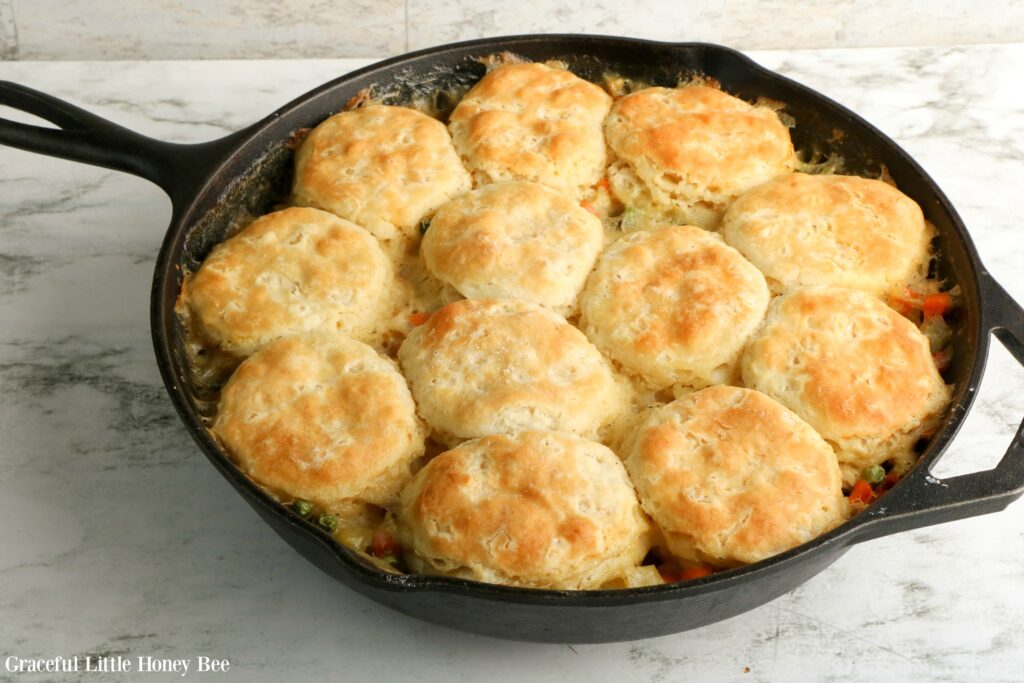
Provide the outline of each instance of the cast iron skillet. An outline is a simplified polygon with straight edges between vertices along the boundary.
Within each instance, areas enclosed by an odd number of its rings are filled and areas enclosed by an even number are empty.
[[[958,431],[978,389],[992,333],[1024,364],[1024,312],[985,270],[957,213],[930,177],[895,143],[858,116],[816,92],[762,68],[734,50],[704,43],[669,44],[613,37],[562,35],[536,35],[479,40],[410,53],[357,71],[319,87],[244,130],[212,142],[194,145],[168,144],[139,135],[47,95],[10,83],[0,83],[0,103],[40,116],[58,126],[59,130],[0,120],[0,144],[137,174],[163,187],[173,202],[173,217],[157,259],[152,291],[151,323],[157,361],[170,396],[186,427],[211,462],[279,535],[328,574],[370,598],[409,615],[459,629],[508,638],[558,642],[597,642],[636,639],[682,631],[725,619],[772,600],[824,569],[855,543],[899,531],[1001,510],[1024,493],[1024,424],[996,468],[940,481],[928,473]],[[659,85],[675,86],[681,75],[703,74],[717,79],[725,90],[752,101],[763,96],[782,103],[797,123],[792,132],[798,151],[841,153],[848,172],[877,176],[884,165],[902,190],[917,200],[938,231],[939,274],[962,287],[964,304],[954,319],[954,359],[946,378],[955,384],[954,398],[943,426],[924,450],[916,467],[876,504],[830,533],[764,562],[687,583],[625,590],[574,592],[517,589],[442,577],[389,575],[376,570],[325,533],[282,507],[234,467],[204,427],[184,363],[182,331],[174,312],[183,270],[194,268],[235,223],[264,212],[287,191],[291,172],[289,140],[296,130],[318,124],[366,87],[388,102],[401,103],[414,96],[474,82],[485,70],[477,59],[507,50],[534,60],[560,59],[582,76],[597,80],[606,69]]]

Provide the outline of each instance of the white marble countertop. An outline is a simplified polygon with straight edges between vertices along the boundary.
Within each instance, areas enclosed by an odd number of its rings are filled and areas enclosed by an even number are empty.
[[[656,639],[608,645],[541,645],[501,641],[449,631],[390,612],[335,583],[279,540],[209,466],[176,417],[159,379],[149,340],[148,297],[153,262],[169,218],[169,203],[157,188],[127,175],[6,149],[0,153],[0,656],[47,657],[95,654],[193,658],[204,655],[231,659],[230,679],[253,681],[378,680],[605,681],[1020,680],[1024,649],[1024,502],[1001,513],[893,536],[861,545],[801,588],[759,609],[697,631]],[[754,53],[754,58],[836,98],[881,127],[920,161],[957,205],[988,268],[1019,301],[1024,301],[1024,234],[1020,227],[1021,179],[1024,175],[1024,44],[951,48],[824,50]],[[0,77],[56,94],[138,131],[172,141],[202,141],[242,127],[312,87],[366,62],[335,61],[0,63]],[[996,343],[979,401],[937,473],[944,475],[983,469],[999,459],[1024,412],[1024,374]],[[66,677],[6,674],[0,659],[0,679],[31,681]]]

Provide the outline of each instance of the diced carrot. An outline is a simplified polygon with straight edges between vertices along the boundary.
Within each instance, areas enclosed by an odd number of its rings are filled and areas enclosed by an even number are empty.
[[[658,570],[662,578],[665,583],[672,583],[677,582],[681,579],[679,571],[664,567],[659,567]]]
[[[376,557],[382,557],[386,555],[398,555],[400,551],[400,546],[394,538],[388,533],[382,529],[378,529],[373,535],[371,541],[371,548],[372,554]]]
[[[600,218],[600,213],[595,205],[587,200],[580,201],[580,206],[591,213]]]
[[[683,569],[680,575],[680,579],[684,581],[702,578],[710,575],[713,573],[713,569],[707,565],[697,565]]]
[[[610,192],[610,182],[607,176],[601,178],[601,180],[595,185],[599,188]]]
[[[871,501],[873,494],[873,490],[870,484],[863,479],[859,479],[855,484],[848,497],[850,503],[866,504]]]
[[[913,305],[905,299],[890,296],[887,300],[888,305],[901,315],[908,316],[914,309]]]
[[[908,286],[904,289],[906,298],[914,300],[918,300],[923,299],[924,295]]]
[[[925,317],[941,316],[951,310],[953,303],[952,296],[948,293],[942,292],[926,294],[915,290],[907,286],[902,296],[887,296],[887,304],[901,314],[907,316],[916,310],[921,310]]]
[[[926,317],[941,316],[946,314],[952,307],[952,297],[947,293],[928,294],[923,301],[922,308],[923,312]]]
[[[901,477],[894,472],[890,472],[885,477],[882,482],[875,487],[875,495],[877,496],[890,490],[899,480]]]
[[[409,321],[413,326],[418,326],[423,324],[427,322],[431,316],[431,313],[421,312],[412,312],[408,317]]]

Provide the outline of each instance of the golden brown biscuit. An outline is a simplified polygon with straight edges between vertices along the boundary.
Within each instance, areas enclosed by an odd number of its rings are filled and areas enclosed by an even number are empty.
[[[743,345],[761,321],[769,301],[769,292],[762,273],[714,234],[693,226],[668,226],[649,231],[633,231],[611,245],[599,261],[580,298],[581,327],[590,339],[630,374],[638,377],[656,390],[676,385],[698,387],[731,381]]]
[[[920,207],[897,189],[879,180],[839,175],[809,175],[798,173],[777,178],[745,193],[732,204],[723,218],[721,232],[726,242],[735,247],[764,272],[776,291],[786,291],[803,286],[828,285],[866,290],[877,295],[896,290],[927,276],[933,232],[925,222]]]
[[[338,333],[308,333],[275,341],[241,363],[223,390],[213,430],[244,472],[261,484],[286,496],[309,500],[330,511],[345,512],[360,503],[385,504],[395,501],[402,486],[412,477],[411,464],[424,452],[424,431],[407,386],[393,362],[377,354],[373,349]]]
[[[729,203],[741,193],[774,177],[791,172],[797,161],[788,131],[771,108],[754,106],[714,88],[703,86],[690,86],[673,89],[657,87],[640,90],[617,100],[605,124],[608,143],[616,158],[608,173],[613,193],[628,207],[644,216],[646,222],[666,222],[714,228]]]
[[[568,324],[562,317],[537,305],[510,299],[494,300],[464,300],[444,306],[408,335],[397,354],[424,419],[434,428],[436,437],[447,443],[492,434],[509,435],[528,430],[544,429],[573,432],[591,439],[624,410],[627,396],[608,363],[580,331]]]
[[[363,226],[380,239],[417,240],[419,222],[450,198],[471,188],[471,179],[459,160],[445,126],[435,119],[409,108],[380,105],[372,105],[334,115],[316,127],[306,138],[297,152],[293,194],[294,203],[321,208]]]
[[[311,208],[289,208],[260,217],[241,232],[216,246],[183,290],[185,303],[196,317],[207,336],[225,350],[237,356],[247,356],[275,338],[310,330],[340,330],[356,338],[364,338],[372,329],[388,297],[392,268],[376,240],[366,230],[331,214]]]
[[[833,450],[811,427],[790,410],[760,392],[737,387],[715,386],[693,393],[650,411],[627,440],[622,455],[645,509],[662,531],[669,551],[684,560],[727,566],[756,562],[804,543],[841,522],[847,511],[838,464]]]
[[[648,548],[648,527],[622,463],[607,447],[570,434],[544,431],[523,433],[515,437],[491,436],[468,442],[435,458],[419,472],[402,493],[402,519],[407,530],[406,547],[412,551],[411,563],[418,571],[451,575],[492,583],[552,589],[591,589],[627,574],[642,560]]]
[[[601,178],[605,169],[606,151],[602,125],[611,105],[611,97],[599,87],[565,70],[536,63],[515,63],[497,67],[484,76],[463,98],[452,113],[449,125],[454,143],[478,184],[510,180],[527,180],[541,183],[577,197]]]
[[[847,483],[854,481],[864,467],[893,459],[901,472],[913,463],[913,446],[918,439],[936,429],[951,395],[935,366],[926,337],[909,321],[866,292],[828,287],[815,287],[795,291],[772,301],[765,323],[748,344],[741,361],[744,384],[768,394],[800,415],[836,449]]]
[[[437,211],[423,239],[421,251],[427,267],[441,280],[450,284],[468,298],[516,298],[567,313],[574,307],[575,300],[603,246],[604,234],[602,221],[565,195],[534,182],[511,182],[487,185],[451,200]]]

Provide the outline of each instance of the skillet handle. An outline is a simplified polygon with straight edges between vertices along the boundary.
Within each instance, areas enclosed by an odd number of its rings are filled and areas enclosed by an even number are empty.
[[[863,523],[855,532],[854,540],[861,541],[911,529],[999,511],[1024,494],[1024,422],[1021,423],[1000,462],[992,469],[942,480],[935,478],[924,467],[913,470],[890,491],[861,515]],[[991,333],[1001,342],[1018,362],[1024,365],[1024,310],[986,271],[981,274],[982,333]]]
[[[199,144],[182,144],[163,142],[134,132],[62,100],[13,82],[0,81],[0,104],[37,116],[55,124],[58,128],[33,125],[0,118],[0,144],[30,151],[130,173],[144,178],[158,185],[169,195],[176,210],[183,207],[236,142],[237,133],[218,140]]]

